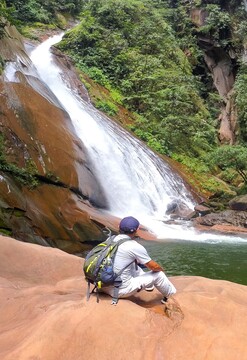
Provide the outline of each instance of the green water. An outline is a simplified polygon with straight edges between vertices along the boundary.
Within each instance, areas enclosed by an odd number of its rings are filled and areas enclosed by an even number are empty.
[[[201,276],[213,279],[222,279],[241,284],[247,285],[247,242],[233,243],[205,243],[201,242],[175,240],[170,242],[138,241],[143,245],[144,245],[152,259],[158,262],[164,267],[165,271],[168,276],[186,275],[191,276]]]

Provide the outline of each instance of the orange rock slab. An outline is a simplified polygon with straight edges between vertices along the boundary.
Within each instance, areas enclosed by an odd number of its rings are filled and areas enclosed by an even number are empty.
[[[142,292],[129,299],[121,299],[117,306],[112,306],[109,296],[101,295],[99,304],[93,294],[86,302],[86,284],[82,271],[83,259],[66,253],[60,250],[22,242],[0,236],[0,360],[99,360],[113,359],[154,360],[242,360],[247,358],[246,331],[247,287],[225,281],[214,280],[198,277],[173,277],[172,279],[178,291],[174,299],[180,311],[174,309],[168,317],[164,310],[164,305],[160,304],[161,295],[156,291],[150,293]]]

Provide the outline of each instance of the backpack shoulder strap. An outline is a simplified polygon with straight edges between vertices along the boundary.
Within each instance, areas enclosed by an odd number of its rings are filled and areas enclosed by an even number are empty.
[[[117,305],[118,301],[118,298],[119,288],[122,282],[121,277],[121,275],[125,269],[126,269],[132,264],[135,262],[136,264],[136,260],[133,260],[123,268],[116,274],[116,276],[114,284],[113,295],[111,304],[113,305]],[[125,238],[118,241],[119,245],[127,241],[128,241],[132,240],[130,239]],[[114,260],[115,262],[115,258],[114,256]]]

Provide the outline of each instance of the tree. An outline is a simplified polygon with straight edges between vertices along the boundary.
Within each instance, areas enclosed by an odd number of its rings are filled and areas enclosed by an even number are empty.
[[[215,150],[209,155],[208,159],[211,165],[218,166],[221,170],[225,170],[230,168],[235,170],[241,177],[244,181],[245,184],[247,184],[247,148],[243,146],[239,145],[229,146],[231,145],[223,145]]]

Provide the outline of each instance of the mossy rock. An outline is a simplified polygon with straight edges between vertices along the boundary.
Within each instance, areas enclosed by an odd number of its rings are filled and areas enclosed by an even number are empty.
[[[13,234],[12,230],[8,228],[1,228],[0,226],[0,233],[7,236],[12,236]]]

